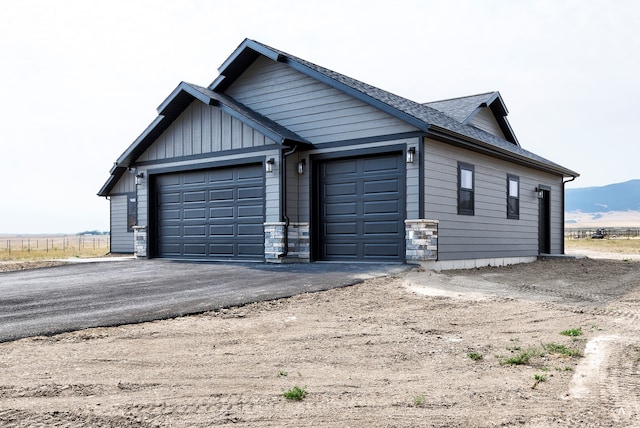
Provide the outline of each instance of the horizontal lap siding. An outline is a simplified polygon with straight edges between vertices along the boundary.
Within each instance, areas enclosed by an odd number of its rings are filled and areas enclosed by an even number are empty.
[[[490,108],[486,107],[483,107],[470,122],[469,124],[474,126],[499,137],[505,139],[504,133],[503,133]]]
[[[292,69],[285,65],[261,57],[225,92],[230,96],[300,135],[314,143],[337,141],[414,131],[413,127],[335,89]]]
[[[127,232],[127,195],[114,195],[110,197],[111,233],[110,239],[111,243],[111,247],[110,251],[113,253],[133,253],[134,249],[134,241],[132,232]]]
[[[541,183],[552,187],[552,251],[559,252],[561,248],[562,224],[561,202],[562,178],[465,150],[427,139],[425,145],[425,218],[439,220],[438,241],[438,260],[448,260],[534,256],[538,254],[538,200],[533,189]],[[475,171],[475,216],[457,215],[457,162],[473,163]],[[506,219],[506,179],[508,173],[520,176],[520,219]]]
[[[210,106],[194,100],[185,110],[158,138],[138,159],[138,161],[150,161],[192,156],[223,151],[262,146],[275,143],[262,134],[214,106]]]

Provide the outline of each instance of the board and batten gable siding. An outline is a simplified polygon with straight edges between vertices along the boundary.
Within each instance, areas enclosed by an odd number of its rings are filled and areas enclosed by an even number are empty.
[[[415,131],[414,127],[346,94],[285,65],[260,56],[224,93],[287,128],[315,144],[394,134]]]
[[[110,196],[110,217],[111,221],[110,228],[110,253],[134,253],[134,243],[133,232],[128,232],[127,227],[127,213],[128,199],[129,195],[125,194],[119,194]]]
[[[506,139],[504,134],[495,118],[494,114],[489,107],[483,107],[473,118],[469,123],[471,125],[490,133],[503,139]]]
[[[211,153],[276,144],[274,141],[228,114],[217,107],[204,104],[195,99],[136,161],[143,162],[200,155]]]
[[[425,218],[439,220],[438,241],[438,259],[442,261],[455,260],[538,256],[538,199],[534,189],[541,184],[551,187],[551,247],[552,253],[560,253],[562,242],[562,177],[549,174],[425,138],[424,148],[425,152]],[[475,212],[473,216],[457,214],[457,174],[458,161],[474,165],[474,182]],[[507,219],[507,195],[506,190],[507,174],[518,175],[520,180],[520,219]]]

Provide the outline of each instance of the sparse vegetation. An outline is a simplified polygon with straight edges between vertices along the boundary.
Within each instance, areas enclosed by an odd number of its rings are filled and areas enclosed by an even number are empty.
[[[547,380],[546,376],[540,374],[536,374],[535,373],[534,378],[537,382],[545,382]]]
[[[469,352],[471,353],[467,353],[467,357],[475,361],[479,361],[483,359],[484,358],[482,354],[475,352]]]
[[[582,335],[582,331],[580,327],[579,328],[575,328],[562,331],[560,334],[563,335],[571,337],[577,337],[581,335]]]
[[[284,392],[283,395],[286,399],[293,401],[301,401],[306,397],[308,393],[306,389],[305,388],[301,388],[298,386],[294,386],[294,387]]]
[[[529,348],[529,349],[522,351],[518,354],[500,361],[500,365],[525,365],[529,363],[530,359],[540,354],[537,350],[533,348]]]
[[[573,349],[568,348],[564,345],[553,343],[542,344],[543,349],[550,354],[558,354],[570,357],[578,357],[582,355],[580,351]]]
[[[413,398],[413,404],[415,407],[419,407],[424,406],[424,405],[426,401],[426,396],[423,394],[419,395],[418,395]]]

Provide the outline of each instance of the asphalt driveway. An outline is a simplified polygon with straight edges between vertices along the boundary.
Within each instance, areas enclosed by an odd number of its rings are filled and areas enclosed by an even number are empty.
[[[113,262],[81,263],[35,270],[0,273],[0,342],[38,335],[48,335],[92,327],[121,325],[169,318],[255,302],[351,285],[370,278],[388,275],[408,270],[411,266],[395,264],[369,264],[325,263],[277,265],[254,263],[209,263],[181,262],[157,260],[129,260]]]

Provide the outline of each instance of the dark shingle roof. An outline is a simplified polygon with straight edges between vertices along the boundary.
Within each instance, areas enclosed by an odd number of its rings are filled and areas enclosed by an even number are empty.
[[[485,151],[495,152],[512,159],[568,176],[577,176],[577,173],[524,149],[519,146],[473,126],[467,125],[448,115],[428,105],[421,104],[365,83],[252,40],[246,39],[238,48],[232,57],[239,57],[241,52],[247,49],[251,49],[255,52],[268,52],[270,58],[287,64],[300,71],[304,72],[329,84],[371,103],[377,107],[406,121],[434,136],[456,140],[460,144],[468,144]],[[215,80],[209,88],[214,91],[228,87],[237,76],[238,67],[232,67],[233,61],[228,61],[221,67],[220,72],[225,81],[221,86],[222,79]]]
[[[496,92],[489,92],[487,93],[450,99],[424,103],[423,105],[436,109],[444,113],[462,123],[466,123],[471,115],[483,104],[488,105],[491,101]]]

